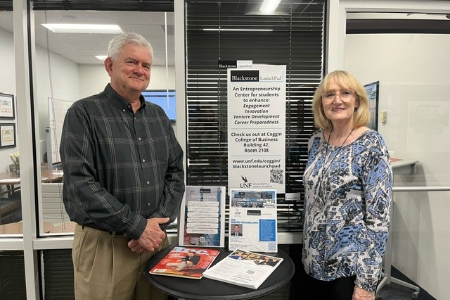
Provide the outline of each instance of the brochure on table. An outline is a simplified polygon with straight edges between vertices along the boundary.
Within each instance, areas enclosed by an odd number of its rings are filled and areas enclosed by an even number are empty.
[[[180,223],[179,236],[179,246],[185,246],[214,247],[225,247],[225,202],[226,190],[224,186],[186,186],[185,196],[181,205],[179,223]]]
[[[237,249],[229,255],[205,271],[203,275],[206,278],[212,279],[249,288],[256,289],[263,283],[282,262],[283,258]]]
[[[240,249],[248,251],[265,252],[277,252],[277,220],[276,189],[230,189],[229,232],[229,243],[228,247],[230,251]]]
[[[174,247],[171,251],[162,258],[149,272],[154,275],[161,275],[179,277],[193,279],[201,279],[205,270],[208,268],[220,253],[220,250],[216,249],[201,248],[183,247]]]

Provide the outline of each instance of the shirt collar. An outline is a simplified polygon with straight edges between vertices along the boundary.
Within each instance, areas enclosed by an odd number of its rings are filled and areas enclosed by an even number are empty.
[[[132,111],[131,106],[127,100],[121,96],[113,89],[109,83],[108,83],[104,90],[104,92],[107,98],[111,100],[111,102],[121,110],[128,110]],[[140,99],[141,105],[140,109],[145,108],[146,104],[145,98],[141,95],[140,94]]]

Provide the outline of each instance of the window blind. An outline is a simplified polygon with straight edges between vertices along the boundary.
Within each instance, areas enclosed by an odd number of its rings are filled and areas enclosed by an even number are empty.
[[[255,64],[286,65],[287,72],[286,93],[286,193],[301,193],[300,199],[295,201],[285,199],[285,194],[278,194],[278,231],[302,231],[301,213],[303,198],[303,193],[301,180],[307,158],[307,141],[313,130],[313,120],[311,107],[313,94],[323,75],[323,55],[325,11],[326,7],[325,1],[282,1],[277,10],[279,14],[270,16],[257,14],[261,1],[186,1],[186,57],[187,136],[187,185],[222,185],[228,187],[227,145],[227,70],[218,68],[218,61],[250,60]],[[206,28],[213,29],[270,29],[273,31],[205,31]]]
[[[72,251],[71,249],[56,249],[54,250],[46,250],[42,251],[42,257],[44,274],[45,296],[45,300],[74,300],[74,290],[73,286],[74,278],[73,272]]]
[[[26,299],[25,284],[25,271],[24,256],[23,251],[0,251],[0,299],[19,300]]]

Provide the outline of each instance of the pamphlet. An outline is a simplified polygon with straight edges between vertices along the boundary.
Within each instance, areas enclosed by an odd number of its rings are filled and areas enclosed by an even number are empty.
[[[175,247],[167,253],[149,272],[150,274],[180,277],[192,279],[201,279],[204,272],[212,263],[221,251],[217,249],[181,247]]]
[[[230,251],[241,249],[248,251],[263,252],[278,252],[277,241],[277,216],[276,193],[276,189],[230,189],[229,236],[229,243],[228,247]]]
[[[181,205],[179,223],[180,223],[179,234],[179,240],[178,245],[183,246],[208,247],[225,247],[225,202],[226,190],[224,186],[186,186],[185,196]]]
[[[257,289],[283,261],[283,258],[237,249],[203,273],[204,277],[253,289]]]

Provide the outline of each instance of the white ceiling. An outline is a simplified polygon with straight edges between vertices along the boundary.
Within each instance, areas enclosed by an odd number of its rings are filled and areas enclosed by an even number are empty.
[[[140,33],[150,41],[153,47],[154,53],[153,65],[166,65],[166,48],[168,49],[167,54],[167,65],[174,65],[174,16],[173,12],[148,12],[98,11],[34,11],[35,25],[35,39],[37,45],[56,53],[78,64],[102,64],[103,62],[94,57],[97,55],[106,55],[108,43],[115,35],[103,34],[66,34],[54,33],[40,24],[47,23],[74,23],[97,24],[116,24],[120,26],[123,31]],[[13,33],[13,11],[0,11],[0,29]],[[165,33],[167,25],[167,37]]]
[[[167,57],[167,65],[174,65],[174,12],[167,12],[107,11],[72,10],[68,11],[59,11],[51,10],[45,11],[35,10],[34,14],[36,31],[35,38],[37,45],[54,52],[78,64],[103,64],[94,56],[99,55],[106,55],[108,42],[114,35],[102,34],[57,34],[44,28],[41,23],[78,23],[101,24],[117,24],[125,31],[133,31],[141,34],[152,43],[154,50],[154,65],[166,65],[166,55]],[[399,32],[445,33],[450,34],[450,21],[448,17],[449,10],[438,14],[407,14],[403,13],[403,17],[398,14],[375,14],[353,13],[347,15],[347,33],[389,33],[396,32],[396,28],[400,28]],[[13,11],[0,11],[0,28],[13,33]],[[240,6],[246,14],[255,11],[255,4],[250,1]],[[167,25],[167,37],[164,31]]]

